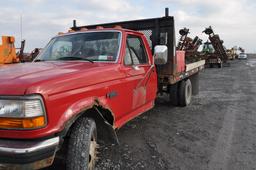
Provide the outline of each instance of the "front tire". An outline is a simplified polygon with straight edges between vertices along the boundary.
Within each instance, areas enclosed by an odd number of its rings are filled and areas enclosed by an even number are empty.
[[[179,105],[183,107],[189,105],[191,103],[192,95],[192,85],[190,79],[185,80],[187,81],[184,80],[180,82],[179,95]]]
[[[67,170],[93,170],[95,166],[96,161],[97,147],[97,135],[96,124],[94,120],[89,118],[84,117],[80,117],[75,123],[71,129],[71,132],[68,144],[67,158],[66,165]]]

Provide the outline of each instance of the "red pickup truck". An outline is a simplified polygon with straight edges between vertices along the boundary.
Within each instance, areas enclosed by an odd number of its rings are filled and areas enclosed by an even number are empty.
[[[71,170],[94,169],[97,145],[101,143],[118,143],[116,130],[135,117],[153,108],[157,94],[168,93],[172,104],[185,106],[190,103],[192,94],[198,93],[198,72],[204,68],[204,60],[192,63],[186,63],[184,51],[175,51],[174,17],[167,16],[160,18],[94,25],[78,27],[75,23],[69,32],[60,34],[52,39],[37,58],[31,63],[8,65],[0,69],[0,169],[38,169],[49,166],[53,163],[56,152],[63,151],[66,155],[66,168]]]

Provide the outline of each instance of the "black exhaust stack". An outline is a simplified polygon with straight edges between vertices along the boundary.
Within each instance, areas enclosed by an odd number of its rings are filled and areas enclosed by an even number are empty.
[[[165,17],[169,17],[169,8],[165,8]]]
[[[76,22],[76,20],[73,20],[73,28],[76,28],[77,27]]]

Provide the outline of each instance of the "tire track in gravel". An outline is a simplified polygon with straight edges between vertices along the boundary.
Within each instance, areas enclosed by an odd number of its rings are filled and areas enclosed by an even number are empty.
[[[146,143],[147,147],[148,147],[151,154],[151,158],[153,159],[157,159],[158,170],[159,169],[169,169],[168,164],[168,163],[157,149],[157,145],[151,141],[154,141],[148,137],[145,137],[144,135],[144,139]]]
[[[241,90],[241,86],[242,88],[244,83],[243,78],[245,76],[240,73],[239,75],[236,75],[236,78],[233,84],[232,91],[234,92],[230,95],[230,99],[232,99],[232,104],[227,106],[226,112],[224,118],[222,129],[220,130],[218,140],[217,140],[215,148],[211,157],[209,165],[208,165],[210,170],[215,170],[228,169],[230,160],[232,156],[233,141],[233,140],[237,138],[237,136],[235,136],[235,131],[240,128],[237,124],[237,116],[242,113],[243,113],[244,109],[244,107],[240,107],[241,103],[240,97],[244,95],[243,94]],[[232,76],[233,70],[232,68],[228,75]],[[240,65],[240,67],[243,66],[244,68],[244,65]]]
[[[227,169],[231,170],[252,169],[256,170],[256,163],[255,165],[256,155],[256,142],[255,138],[256,130],[256,116],[255,112],[256,108],[256,97],[255,99],[256,93],[256,71],[255,66],[245,67],[244,65],[240,70],[239,74],[240,82],[240,89],[244,97],[240,98],[239,109],[241,111],[237,116],[237,128],[235,129],[234,136],[232,143],[232,146],[230,154],[230,160],[229,158]],[[246,66],[246,62],[256,62],[255,58],[250,58],[246,61],[241,62]]]

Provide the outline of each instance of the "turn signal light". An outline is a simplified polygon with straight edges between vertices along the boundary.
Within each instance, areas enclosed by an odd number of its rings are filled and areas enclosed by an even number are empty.
[[[35,129],[40,128],[46,125],[46,121],[44,116],[38,116],[40,117],[28,118],[0,118],[0,128],[11,129]]]

